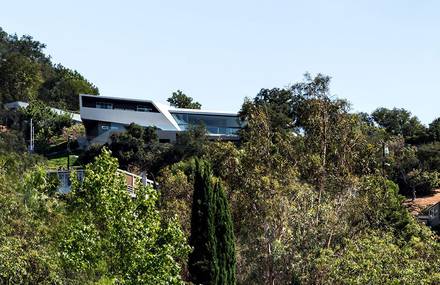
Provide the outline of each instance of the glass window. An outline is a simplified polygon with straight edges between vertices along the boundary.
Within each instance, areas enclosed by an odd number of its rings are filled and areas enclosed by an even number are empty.
[[[188,123],[188,114],[183,114],[175,113],[177,114],[172,114],[174,118],[180,127],[181,124],[182,125],[187,125]]]
[[[105,109],[113,109],[113,105],[112,103],[98,102],[96,104],[96,108]]]
[[[219,134],[232,135],[237,133],[240,128],[240,124],[239,120],[237,116],[213,115],[195,114],[171,113],[178,124],[183,130],[187,129],[189,124],[195,125],[204,124],[209,134]]]
[[[151,112],[152,110],[152,109],[146,106],[142,105],[138,105],[137,104],[136,111],[143,112]]]

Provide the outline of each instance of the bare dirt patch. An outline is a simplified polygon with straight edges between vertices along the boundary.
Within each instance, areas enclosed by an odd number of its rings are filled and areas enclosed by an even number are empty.
[[[413,202],[412,199],[407,199],[404,203],[404,205],[408,207],[409,211],[415,215],[417,215],[426,208],[439,202],[440,202],[440,189],[435,189],[431,195],[424,196],[422,197],[417,197]]]

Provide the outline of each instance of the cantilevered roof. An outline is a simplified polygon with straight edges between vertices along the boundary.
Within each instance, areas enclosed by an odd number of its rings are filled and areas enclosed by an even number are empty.
[[[195,109],[177,108],[152,100],[148,99],[126,98],[122,97],[104,96],[98,95],[80,94],[80,96],[84,96],[88,97],[118,100],[129,101],[143,103],[151,103],[160,109],[161,112],[166,110],[166,111],[174,113],[184,113],[214,115],[221,115],[238,116],[238,112],[219,111],[199,109]]]

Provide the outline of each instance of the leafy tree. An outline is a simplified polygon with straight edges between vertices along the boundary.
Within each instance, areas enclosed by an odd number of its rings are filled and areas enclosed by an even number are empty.
[[[68,127],[64,127],[62,131],[62,137],[64,141],[66,141],[70,138],[71,139],[76,140],[81,137],[85,136],[85,129],[83,124],[75,124]]]
[[[396,138],[389,141],[390,156],[387,160],[390,166],[388,171],[389,177],[399,185],[400,193],[415,198],[419,195],[424,195],[429,193],[438,186],[438,167],[440,166],[438,144],[436,143],[424,144],[417,147],[405,144],[402,138]]]
[[[202,105],[198,102],[193,101],[193,98],[188,96],[180,90],[175,91],[177,92],[173,92],[171,97],[167,99],[171,106],[178,108],[196,109],[200,109]]]
[[[98,144],[91,144],[86,151],[82,152],[79,156],[76,163],[80,165],[85,165],[90,163],[94,161],[96,157],[97,157],[101,154],[102,150],[105,146]]]
[[[432,141],[440,141],[440,118],[438,118],[429,124],[429,127],[428,132],[430,137]]]
[[[79,94],[85,94],[98,95],[99,91],[98,88],[88,81],[79,73],[64,67],[59,64],[54,66],[51,76],[45,81],[40,90],[39,95],[39,99],[44,101],[48,104],[60,108],[64,108],[68,110],[79,110]]]
[[[162,213],[165,217],[172,217],[178,214],[178,219],[188,237],[190,236],[191,222],[191,211],[194,183],[193,171],[195,167],[195,162],[193,158],[192,160],[183,161],[173,164],[162,169],[158,178],[158,187],[161,194],[161,201],[160,206]]]
[[[361,112],[357,113],[357,114],[361,121],[371,127],[372,126],[374,125],[374,120],[371,116],[370,114],[364,112]]]
[[[438,245],[431,243],[423,243],[416,239],[402,247],[392,234],[373,231],[354,239],[347,240],[347,246],[339,251],[327,250],[319,262],[321,266],[320,270],[326,283],[331,284],[436,284],[440,282],[440,275],[438,271],[440,264],[440,258],[438,252]]]
[[[300,164],[302,175],[306,180],[316,186],[319,192],[318,207],[325,188],[329,192],[340,191],[350,184],[356,170],[362,169],[359,164],[365,164],[365,162],[360,163],[364,157],[367,141],[364,131],[364,125],[358,116],[349,113],[349,105],[347,101],[333,98],[330,92],[330,77],[319,74],[313,79],[309,74],[305,74],[305,81],[292,85],[294,122],[302,135],[303,143],[301,151],[304,159]]]
[[[4,132],[0,132],[0,153],[6,154],[9,153],[13,152],[17,152],[21,153],[27,150],[25,141],[24,141],[22,133],[14,130]]]
[[[440,142],[434,142],[432,143],[424,144],[419,146],[416,153],[417,157],[420,162],[421,166],[423,170],[432,171],[440,171]]]
[[[283,133],[284,139],[277,139],[278,133],[272,131],[270,122],[263,106],[248,104],[247,127],[244,133],[245,139],[239,151],[229,150],[228,153],[237,155],[232,158],[224,157],[219,154],[211,155],[216,167],[229,164],[236,165],[238,169],[227,171],[234,177],[229,177],[224,181],[233,182],[227,187],[232,207],[239,254],[237,259],[239,283],[252,284],[267,284],[286,283],[286,275],[290,276],[291,270],[290,263],[286,262],[284,258],[280,258],[275,249],[284,235],[281,229],[287,228],[285,224],[288,220],[286,208],[290,201],[288,193],[297,189],[297,170],[295,166],[297,159],[295,151],[291,147],[297,145],[298,138],[288,133]],[[220,173],[225,173],[223,169]]]
[[[416,116],[412,116],[410,112],[404,109],[400,109],[396,108],[392,109],[382,108],[378,108],[373,112],[371,116],[378,125],[386,130],[390,134],[395,136],[400,135],[410,142],[418,143],[425,140],[427,136],[426,132],[428,131],[426,129]]]
[[[177,133],[175,148],[175,153],[178,158],[183,159],[193,156],[201,156],[204,150],[204,146],[208,143],[207,131],[204,125],[189,125],[187,130],[178,134]]]
[[[431,194],[433,190],[439,188],[440,184],[439,172],[433,171],[434,172],[424,171],[419,170],[421,169],[416,169],[408,173],[408,180],[409,186],[412,190],[413,195],[413,199],[415,199],[416,195],[427,195]]]
[[[120,166],[124,169],[137,172],[146,171],[150,174],[154,174],[158,172],[159,168],[165,164],[165,160],[171,150],[170,145],[159,143],[158,137],[155,128],[150,127],[146,128],[140,126],[133,123],[128,126],[125,132],[113,134],[111,137],[111,141],[109,147],[115,157],[119,159]]]
[[[262,106],[264,109],[270,121],[271,127],[274,131],[285,132],[293,132],[293,121],[292,98],[292,92],[288,89],[284,89],[274,88],[272,89],[261,89],[254,99],[252,103],[258,106]],[[248,103],[243,104],[240,114],[243,121],[246,121],[249,114],[251,110],[249,107],[250,102],[246,102]]]
[[[76,71],[73,71],[58,64],[56,65],[52,63],[49,56],[45,55],[44,51],[45,45],[33,39],[31,36],[25,35],[19,38],[17,35],[9,35],[0,28],[0,103],[20,100],[28,102],[37,99],[44,101],[50,106],[62,109],[78,110],[78,94],[81,93],[93,94],[97,95],[99,92],[97,88]]]
[[[71,115],[67,113],[62,114],[58,114],[54,112],[46,105],[43,102],[35,100],[36,101],[32,101],[26,109],[21,110],[27,120],[33,119],[33,122],[35,130],[35,139],[36,147],[38,151],[43,152],[47,150],[52,141],[51,140],[56,136],[62,135],[63,129],[72,125]]]
[[[13,101],[28,101],[37,97],[39,88],[43,82],[43,80],[39,64],[19,53],[12,53],[0,58],[0,102],[6,103]]]
[[[12,53],[19,53],[26,57],[41,63],[45,63],[50,62],[49,58],[44,54],[43,50],[46,46],[46,45],[35,40],[29,35],[24,35],[19,38],[16,34],[8,35],[0,26],[0,56],[5,54]]]
[[[116,159],[111,157],[110,152],[104,149],[101,155],[96,159],[94,163],[86,166],[84,182],[75,181],[72,185],[72,192],[69,199],[70,212],[67,224],[62,234],[64,238],[60,246],[61,255],[69,275],[82,274],[86,281],[92,280],[96,281],[110,278],[114,282],[129,284],[181,284],[179,260],[185,257],[188,251],[184,236],[179,227],[174,220],[166,221],[162,219],[156,205],[159,193],[147,186],[137,185],[133,197],[127,190],[125,177],[116,173],[118,164]]]
[[[47,179],[45,171],[42,167],[31,169],[37,162],[41,162],[41,158],[33,155],[11,153],[0,155],[0,284],[63,284],[64,276],[57,251],[56,231],[62,220],[63,203],[55,197],[49,195],[54,185]]]

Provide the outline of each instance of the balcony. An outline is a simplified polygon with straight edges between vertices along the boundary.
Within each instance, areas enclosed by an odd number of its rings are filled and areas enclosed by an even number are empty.
[[[71,182],[72,176],[76,179],[81,182],[83,181],[86,174],[85,170],[81,168],[73,168],[69,170],[60,169],[58,170],[47,170],[47,176],[56,176],[59,182],[58,192],[62,194],[66,194],[70,192],[71,188]],[[124,175],[126,182],[128,192],[134,197],[134,190],[137,184],[148,185],[152,187],[155,187],[155,182],[146,178],[146,176],[141,176],[119,169],[118,169],[116,174]]]

